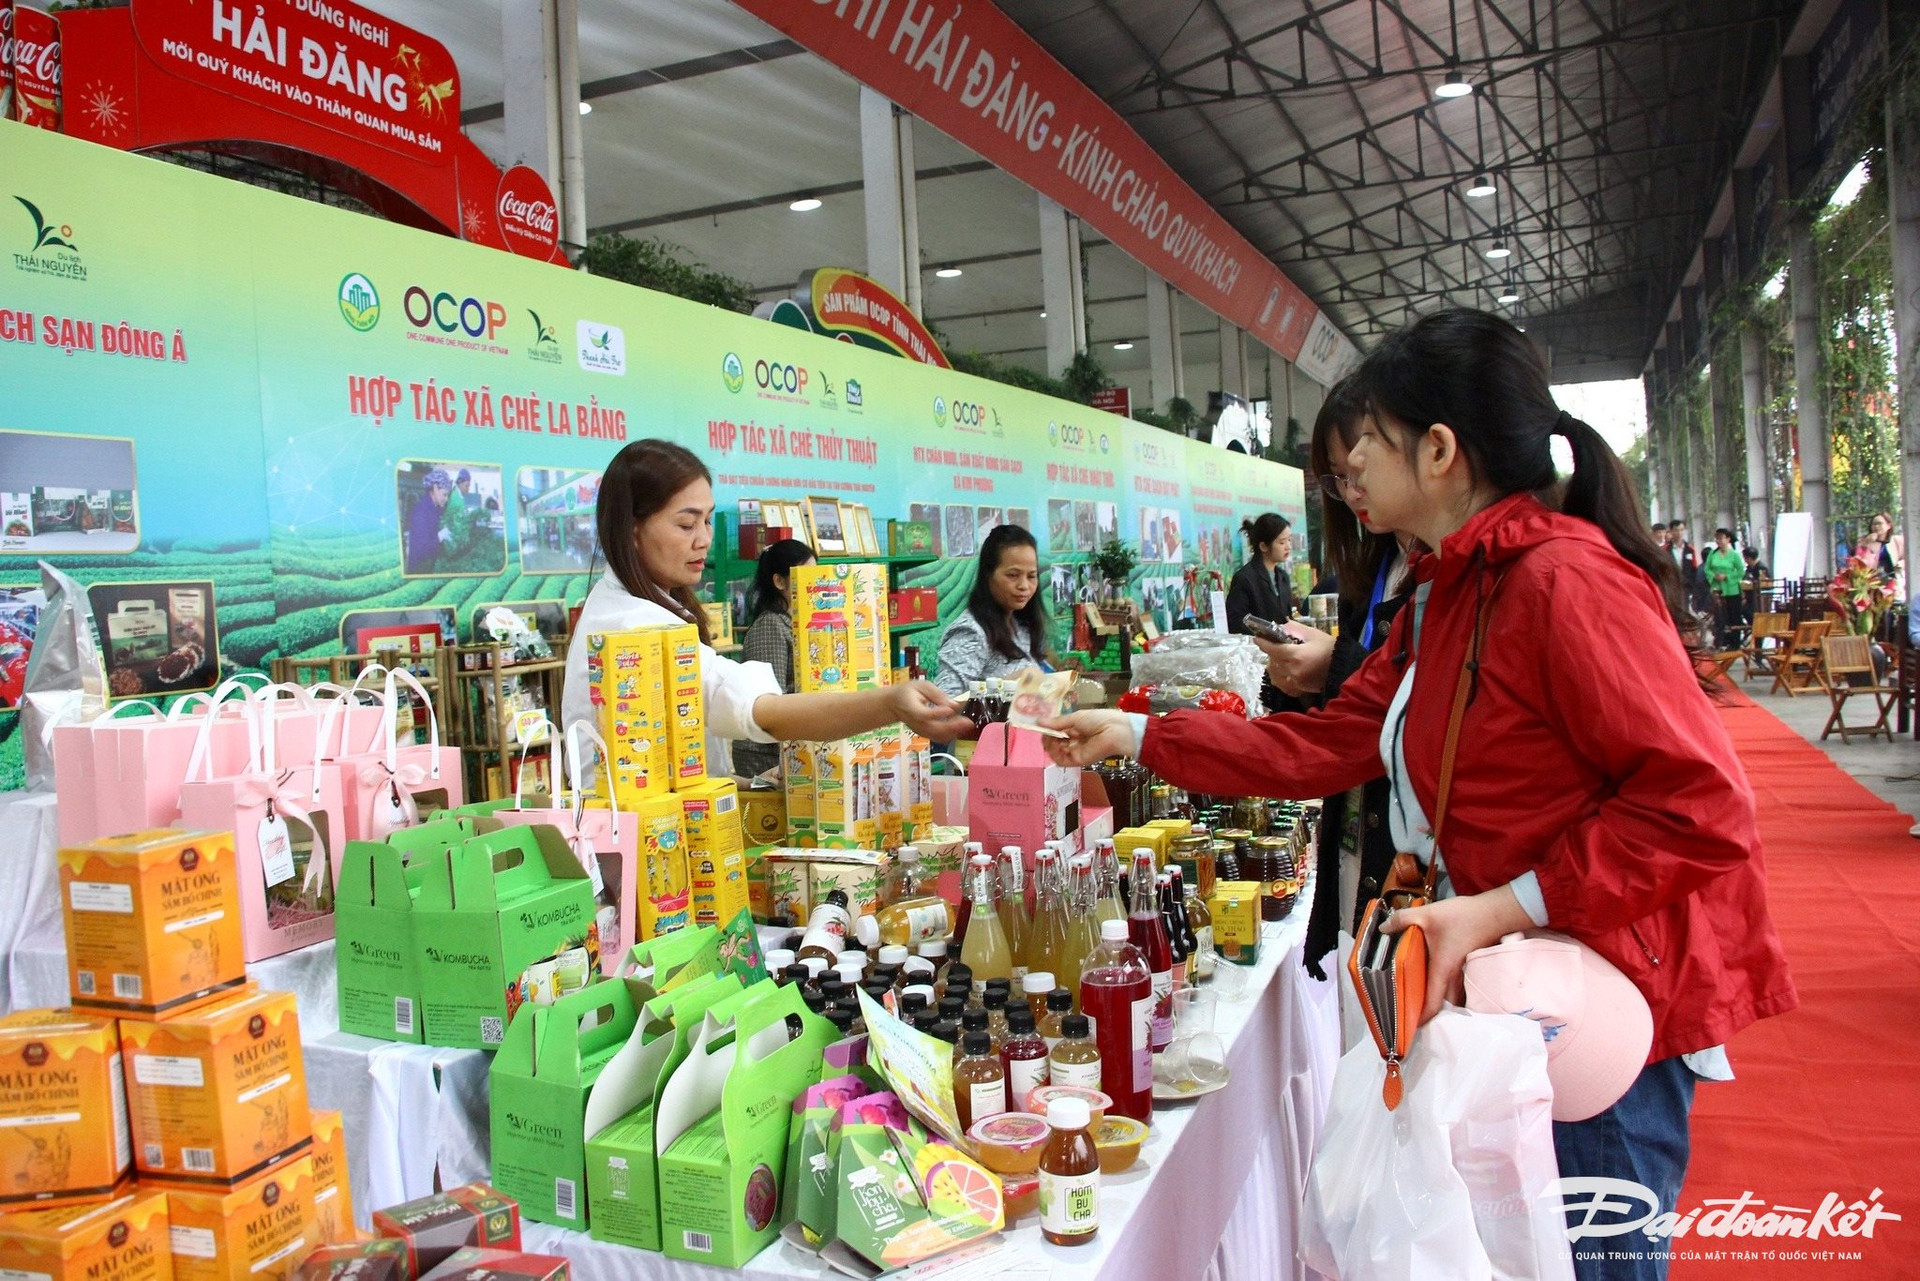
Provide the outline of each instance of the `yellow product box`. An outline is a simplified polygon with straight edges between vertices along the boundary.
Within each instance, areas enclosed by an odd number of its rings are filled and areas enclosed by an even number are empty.
[[[771,896],[766,855],[771,846],[763,844],[750,847],[745,852],[745,870],[750,913],[757,923],[765,924],[771,915]]]
[[[1221,955],[1234,963],[1250,966],[1258,962],[1261,924],[1261,903],[1265,887],[1262,883],[1245,881],[1227,882],[1216,882],[1209,900],[1214,946]]]
[[[811,829],[817,821],[817,783],[815,773],[816,744],[800,740],[782,742],[783,799],[787,829],[799,828]]]
[[[680,796],[670,793],[641,800],[632,808],[639,824],[639,849],[643,892],[638,899],[638,940],[644,941],[685,927],[689,923],[691,903],[684,810]]]
[[[848,613],[850,624],[850,657],[855,687],[864,689],[889,684],[891,669],[888,574],[885,566],[873,562],[834,567],[848,571]]]
[[[353,1242],[362,1239],[354,1221],[344,1126],[341,1112],[313,1110],[311,1114],[312,1131],[313,1193],[317,1242],[322,1243]]]
[[[25,1281],[169,1281],[173,1277],[167,1199],[163,1191],[134,1190],[105,1203],[0,1215],[0,1278]]]
[[[693,924],[724,925],[750,906],[738,789],[732,779],[717,779],[679,790],[685,822]]]
[[[763,858],[768,895],[768,918],[785,918],[797,927],[803,927],[809,918],[811,901],[808,896],[808,864],[790,856],[803,852],[789,845],[769,851]]]
[[[858,781],[855,773],[857,747],[854,738],[812,744],[814,806],[813,829],[820,836],[843,834],[854,822]]]
[[[914,830],[933,823],[933,790],[930,740],[903,726],[898,732],[904,775],[902,798],[906,822]]]
[[[795,685],[798,693],[854,690],[853,629],[850,613],[848,565],[814,565],[796,567],[791,574],[792,619],[795,638]]]
[[[304,1156],[235,1187],[167,1192],[174,1281],[286,1281],[319,1241],[314,1210],[314,1177],[312,1157]]]
[[[308,1150],[312,1132],[295,997],[291,992],[252,992],[160,1022],[121,1021],[125,1057],[139,1177],[178,1186],[229,1187]]]
[[[238,873],[231,833],[154,829],[60,850],[59,871],[72,1003],[78,1008],[146,1016],[163,1016],[221,999],[246,981]]]
[[[676,788],[709,779],[699,632],[690,624],[658,629],[663,657],[665,702],[672,787]]]
[[[1170,818],[1152,820],[1144,826],[1150,829],[1165,830],[1171,834],[1170,839],[1180,839],[1191,835],[1193,823],[1189,820]]]
[[[806,871],[806,890],[808,909],[824,901],[829,892],[838,888],[847,895],[849,912],[855,917],[877,914],[891,859],[889,855],[873,849],[834,849],[830,850],[786,850],[781,853],[804,864]]]
[[[741,810],[741,822],[744,845],[748,847],[781,843],[785,838],[788,820],[786,798],[783,791],[769,788],[752,788],[743,786],[735,779]]]
[[[123,1189],[131,1174],[131,1140],[119,1034],[115,1020],[71,1010],[27,1010],[0,1017],[0,1210],[31,1209],[107,1200]]]
[[[1143,846],[1152,849],[1156,871],[1164,866],[1172,847],[1173,833],[1167,828],[1148,826],[1121,829],[1114,834],[1115,849],[1123,867],[1130,867],[1134,851]]]
[[[610,754],[611,800],[625,810],[641,799],[667,792],[671,776],[664,652],[658,629],[588,634],[588,679],[592,685],[592,699]]]

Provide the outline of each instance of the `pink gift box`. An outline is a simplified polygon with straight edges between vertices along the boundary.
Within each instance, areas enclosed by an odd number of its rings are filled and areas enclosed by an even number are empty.
[[[381,725],[367,750],[338,759],[342,795],[344,839],[382,841],[395,828],[413,826],[441,810],[456,808],[464,803],[463,770],[458,747],[441,747],[436,712],[426,691],[410,673],[390,669],[386,674]],[[400,746],[395,741],[395,723],[399,696],[396,683],[408,685],[419,694],[430,712],[429,743]]]
[[[245,700],[226,702],[228,694],[245,693],[246,685],[238,679],[223,683],[212,695],[196,694],[180,699],[165,716],[145,701],[122,704],[92,722],[55,728],[54,743],[60,838],[64,846],[173,824],[177,813],[179,788],[193,765],[196,748],[211,765],[211,776],[244,772],[249,766],[253,752],[252,729]],[[145,708],[144,714],[126,718],[120,713]]]
[[[1032,730],[995,723],[984,726],[970,762],[967,784],[967,816],[972,838],[992,853],[1009,844],[1023,849],[1030,868],[1033,851],[1048,841],[1066,838],[1080,830],[1081,771],[1053,764],[1043,747],[1043,736]]]

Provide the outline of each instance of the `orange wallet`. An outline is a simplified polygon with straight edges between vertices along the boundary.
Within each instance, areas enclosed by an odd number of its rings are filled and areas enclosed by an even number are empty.
[[[1427,950],[1422,929],[1415,925],[1391,934],[1380,931],[1389,910],[1385,899],[1375,899],[1368,905],[1359,936],[1347,965],[1367,1026],[1388,1068],[1381,1095],[1388,1110],[1396,1109],[1404,1094],[1401,1063],[1410,1050],[1424,1010],[1427,988]],[[1411,906],[1421,901],[1416,898],[1402,905]]]

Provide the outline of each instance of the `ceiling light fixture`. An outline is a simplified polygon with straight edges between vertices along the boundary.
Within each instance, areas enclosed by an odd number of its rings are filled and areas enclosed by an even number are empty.
[[[1047,318],[1048,313],[1044,310],[1039,313],[1039,318],[1043,319]]]
[[[934,273],[938,278],[947,279],[957,278],[963,275],[963,270],[956,266],[947,266],[937,269]]]
[[[1510,256],[1511,250],[1505,245],[1504,241],[1496,240],[1486,252],[1487,258],[1500,259]]]
[[[811,197],[804,197],[790,202],[789,209],[794,212],[808,212],[820,208],[823,202],[819,198]]]
[[[1498,301],[1504,304],[1510,304],[1518,302],[1520,297],[1516,290],[1510,283],[1502,287],[1502,291],[1498,297]]]
[[[1134,345],[1132,342],[1117,342],[1113,344],[1113,349],[1117,351],[1122,351],[1131,350]]]
[[[1476,176],[1466,189],[1465,193],[1468,197],[1479,198],[1494,194],[1496,190],[1495,184],[1489,174],[1482,173]]]
[[[578,102],[578,111],[581,116],[590,115],[593,110],[592,103],[585,101]]]
[[[1436,97],[1448,100],[1473,94],[1474,88],[1460,72],[1455,71],[1448,74],[1434,90]]]

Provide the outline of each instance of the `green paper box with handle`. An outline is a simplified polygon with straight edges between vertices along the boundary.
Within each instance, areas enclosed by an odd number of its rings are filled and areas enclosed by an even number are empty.
[[[476,836],[424,862],[424,876],[414,906],[414,951],[419,966],[425,1042],[439,1046],[498,1050],[513,1014],[522,1003],[542,1004],[583,988],[598,968],[594,897],[589,877],[556,827],[538,825],[508,828]]]
[[[733,1268],[746,1263],[778,1234],[779,1198],[792,1102],[820,1078],[823,1050],[838,1037],[832,1024],[807,1012],[797,987],[778,987],[734,1011],[710,1010],[700,1023],[686,1061],[665,1085],[656,1109],[663,1247],[669,1257]]]
[[[585,1196],[584,1118],[603,1070],[634,1037],[641,1009],[656,993],[637,979],[599,981],[550,1005],[525,1005],[517,1012],[490,1070],[490,1136],[494,1187],[519,1201],[524,1218],[566,1227],[586,1228],[590,1209]]]
[[[644,1005],[635,1034],[602,1071],[585,1117],[587,1182],[593,1239],[657,1252],[661,1247],[654,1105],[662,1088],[687,1057],[692,1035],[709,1009],[737,1002],[745,995],[737,977],[705,973]]]

